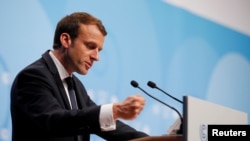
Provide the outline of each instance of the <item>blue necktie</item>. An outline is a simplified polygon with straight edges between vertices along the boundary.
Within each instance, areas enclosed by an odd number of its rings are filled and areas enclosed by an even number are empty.
[[[78,109],[76,98],[74,88],[73,78],[72,77],[69,77],[65,78],[65,80],[68,86],[68,90],[69,94],[72,107],[72,110],[74,110]],[[78,135],[76,140],[79,141],[83,140],[82,139],[82,136],[80,135]]]
[[[67,77],[65,80],[68,86],[68,90],[71,103],[72,109],[76,110],[77,109],[78,109],[76,98],[75,94],[73,81],[72,77]]]

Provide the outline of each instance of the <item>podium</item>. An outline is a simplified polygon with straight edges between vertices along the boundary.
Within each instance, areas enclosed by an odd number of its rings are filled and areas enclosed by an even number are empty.
[[[131,140],[128,141],[183,141],[183,139],[182,135],[164,135],[162,136],[152,136],[135,139]]]
[[[212,125],[210,124],[217,125],[233,125],[240,124],[247,125],[248,123],[248,117],[247,113],[237,110],[221,105],[204,100],[195,97],[189,96],[184,96],[183,99],[184,104],[183,107],[183,141],[206,141],[208,137],[208,125]]]
[[[182,126],[183,124],[183,130],[182,128],[183,133],[182,135],[174,134],[158,136],[152,136],[146,137],[130,140],[131,141],[207,141],[207,128],[209,124],[226,125],[240,124],[247,125],[248,123],[248,117],[247,113],[240,111],[227,107],[207,101],[190,96],[183,96],[183,121]]]

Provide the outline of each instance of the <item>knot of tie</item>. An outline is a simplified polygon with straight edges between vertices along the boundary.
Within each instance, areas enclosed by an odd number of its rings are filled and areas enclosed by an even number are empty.
[[[68,86],[68,89],[73,89],[73,78],[72,77],[69,77],[65,78],[65,80]]]

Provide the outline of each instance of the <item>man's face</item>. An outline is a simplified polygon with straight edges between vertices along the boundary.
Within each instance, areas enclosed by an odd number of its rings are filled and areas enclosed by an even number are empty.
[[[89,69],[91,68],[94,62],[99,60],[99,52],[102,50],[104,41],[104,37],[102,33],[99,30],[96,25],[85,25],[81,24],[78,33],[79,31],[77,38],[69,43],[69,46],[67,54],[68,64],[67,63],[68,68],[67,69],[73,72],[76,72],[80,74],[87,74]]]

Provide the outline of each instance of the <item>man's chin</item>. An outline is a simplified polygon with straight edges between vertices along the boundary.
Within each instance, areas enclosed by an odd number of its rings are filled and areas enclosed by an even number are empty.
[[[88,72],[88,70],[84,70],[82,71],[78,71],[77,73],[82,75],[86,75]]]

